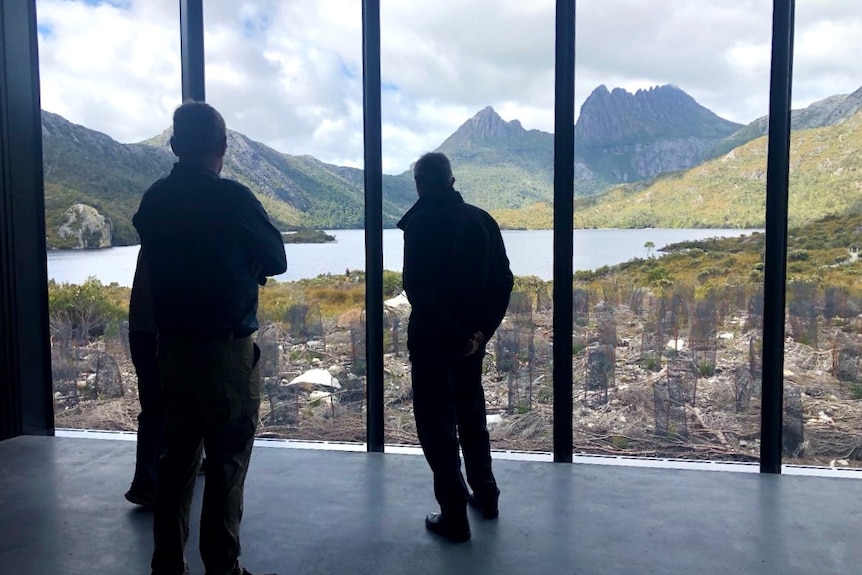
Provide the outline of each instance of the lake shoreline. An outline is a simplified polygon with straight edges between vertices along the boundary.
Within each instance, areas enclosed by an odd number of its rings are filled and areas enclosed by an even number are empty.
[[[717,229],[653,229],[574,230],[574,254],[573,263],[575,271],[591,271],[604,266],[610,266],[639,258],[643,258],[665,246],[678,242],[718,237],[733,237],[763,230]],[[347,270],[365,270],[365,234],[363,229],[325,231],[336,238],[334,242],[303,244],[285,244],[289,270],[275,278],[278,282],[312,278],[327,274],[342,274]],[[105,284],[115,283],[129,287],[133,279],[139,245],[91,250],[53,250],[48,252],[48,277],[60,283],[82,283],[89,277],[95,277]],[[502,230],[513,273],[518,276],[534,276],[547,281],[553,277],[553,230]],[[403,233],[397,228],[383,231],[383,268],[392,271],[401,271],[403,264]],[[647,248],[646,243],[651,243],[655,248]]]

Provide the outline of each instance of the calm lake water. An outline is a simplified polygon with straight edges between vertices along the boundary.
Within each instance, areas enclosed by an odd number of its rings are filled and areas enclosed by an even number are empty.
[[[652,241],[657,249],[675,242],[716,237],[731,237],[749,233],[753,230],[709,229],[645,229],[631,230],[608,229],[604,230],[574,230],[574,270],[592,270],[605,265],[613,265],[646,255],[645,242]],[[288,263],[288,271],[276,279],[286,281],[315,277],[322,274],[342,274],[347,270],[364,270],[364,230],[337,230],[328,233],[336,237],[336,241],[324,244],[285,244]],[[113,282],[131,287],[139,245],[87,251],[48,251],[48,276],[58,282],[81,283],[89,276],[97,277],[104,284]],[[502,231],[514,275],[534,275],[546,280],[552,279],[553,269],[553,232],[549,230]],[[384,269],[401,272],[403,260],[403,233],[395,228],[383,231]]]

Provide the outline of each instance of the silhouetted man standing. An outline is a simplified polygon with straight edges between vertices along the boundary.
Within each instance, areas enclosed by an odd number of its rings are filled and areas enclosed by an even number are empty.
[[[129,305],[129,343],[132,361],[137,375],[139,400],[141,408],[138,418],[136,465],[132,483],[124,498],[133,503],[149,509],[154,505],[157,463],[162,449],[162,434],[164,415],[161,386],[157,356],[158,341],[157,330],[152,315],[152,297],[148,270],[139,253]]]
[[[485,345],[504,318],[513,284],[513,280],[499,227],[490,215],[476,207],[465,203],[453,186],[454,180],[448,158],[439,152],[422,155],[413,168],[419,199],[397,225],[405,232],[403,283],[412,308],[408,329],[408,347],[412,364],[413,401],[418,437],[434,477],[434,492],[442,512],[428,515],[424,523],[429,530],[454,542],[466,542],[471,536],[466,510],[468,502],[488,519],[497,518],[499,490],[492,472],[489,437],[486,425],[485,399],[481,381]],[[474,493],[469,493],[460,469],[459,442],[464,455],[467,480]]]
[[[258,284],[263,285],[267,276],[282,273],[287,266],[281,233],[272,226],[264,209],[246,186],[219,177],[227,145],[225,122],[216,110],[202,102],[186,102],[174,112],[171,148],[180,159],[168,176],[149,187],[133,220],[140,235],[144,262],[149,270],[153,299],[153,315],[159,336],[158,359],[165,400],[165,447],[157,472],[152,575],[177,575],[188,572],[183,553],[189,530],[189,516],[196,471],[205,444],[208,463],[201,520],[200,548],[207,575],[242,575],[248,573],[239,564],[243,490],[257,425],[260,399],[259,350],[250,337],[257,329]]]

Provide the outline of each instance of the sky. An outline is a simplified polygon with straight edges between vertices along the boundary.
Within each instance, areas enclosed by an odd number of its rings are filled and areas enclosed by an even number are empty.
[[[466,120],[489,104],[507,121],[519,119],[525,128],[554,132],[554,0],[381,0],[383,161],[385,173],[401,173],[420,155],[437,147]],[[207,101],[221,111],[229,127],[285,153],[313,156],[325,162],[361,168],[363,161],[361,0],[206,0],[204,4]],[[669,83],[677,85],[719,116],[746,124],[768,111],[771,5],[770,0],[580,0],[576,8],[576,110],[599,84],[633,90]],[[142,141],[167,129],[173,110],[181,103],[178,0],[37,0],[42,107],[123,142]],[[793,101],[795,109],[832,95],[850,93],[862,86],[862,0],[797,0]]]

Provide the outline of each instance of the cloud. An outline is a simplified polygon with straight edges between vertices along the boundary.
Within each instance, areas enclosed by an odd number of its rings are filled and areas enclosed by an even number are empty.
[[[389,173],[404,171],[418,155],[436,147],[463,122],[486,105],[493,105],[506,120],[520,119],[525,127],[553,131],[555,2],[551,0],[439,0],[435,2],[385,2],[382,7],[383,148],[384,168]],[[363,164],[361,3],[355,0],[257,0],[208,0],[205,4],[205,35],[207,99],[223,112],[230,127],[288,154],[311,154],[326,162],[355,166]],[[699,0],[607,0],[577,3],[576,107],[600,84],[632,90],[671,82],[723,117],[745,124],[768,111],[771,6],[764,1],[706,2]],[[38,0],[43,107],[122,141],[138,141],[160,132],[169,124],[171,112],[180,102],[179,21],[177,0]],[[852,56],[862,51],[862,3],[855,0],[809,0],[797,6],[793,102],[796,108],[837,93],[848,93],[862,85],[862,60]]]

